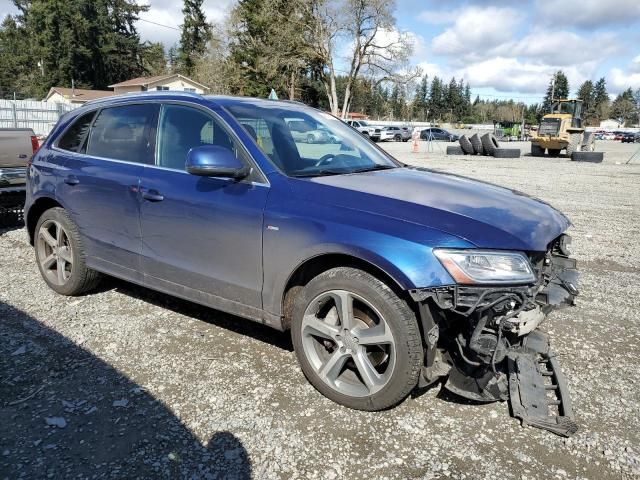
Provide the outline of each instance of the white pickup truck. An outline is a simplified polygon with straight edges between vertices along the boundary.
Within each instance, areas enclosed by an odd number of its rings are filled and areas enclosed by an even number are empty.
[[[359,120],[348,120],[346,123],[356,129],[361,133],[366,136],[367,136],[372,140],[378,142],[380,139],[382,127],[372,125],[365,121]]]
[[[26,183],[26,175],[29,162],[39,147],[39,141],[32,129],[8,128],[1,128],[0,133],[0,227],[14,225],[22,219],[22,211],[25,199]]]

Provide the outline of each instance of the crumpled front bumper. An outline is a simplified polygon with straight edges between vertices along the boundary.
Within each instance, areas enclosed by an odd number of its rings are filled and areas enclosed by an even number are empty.
[[[521,420],[522,424],[539,427],[563,436],[570,436],[577,431],[566,381],[555,356],[551,350],[548,336],[536,329],[551,311],[574,305],[577,289],[578,273],[575,260],[568,257],[564,243],[559,240],[549,252],[531,257],[540,277],[537,285],[484,287],[455,285],[448,287],[411,291],[411,296],[418,302],[423,331],[425,335],[425,359],[420,386],[427,386],[446,376],[445,388],[458,395],[479,402],[510,401],[512,415]]]

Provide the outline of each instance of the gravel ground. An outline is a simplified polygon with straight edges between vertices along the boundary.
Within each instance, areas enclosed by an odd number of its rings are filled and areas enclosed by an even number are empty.
[[[548,201],[572,218],[573,250],[580,263],[582,278],[578,307],[555,314],[542,328],[549,332],[569,382],[580,431],[572,439],[562,439],[542,430],[523,428],[508,415],[508,404],[470,405],[434,388],[412,397],[393,410],[378,413],[354,412],[322,398],[306,381],[298,367],[288,336],[250,322],[162,295],[116,280],[108,280],[98,292],[79,298],[64,298],[47,289],[41,280],[23,229],[0,231],[0,478],[363,478],[416,478],[505,479],[560,478],[619,479],[640,477],[639,389],[640,337],[636,313],[640,307],[640,158],[632,165],[622,165],[639,146],[600,141],[597,149],[606,151],[605,164],[577,164],[566,159],[530,158],[500,160],[483,157],[446,157],[443,144],[433,144],[433,152],[410,153],[411,144],[384,144],[387,149],[403,161],[512,187]]]

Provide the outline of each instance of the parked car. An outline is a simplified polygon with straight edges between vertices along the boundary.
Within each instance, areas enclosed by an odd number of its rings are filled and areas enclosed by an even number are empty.
[[[348,120],[346,123],[354,128],[364,135],[368,137],[374,141],[380,141],[382,127],[372,125],[365,121]]]
[[[626,133],[627,132],[619,131],[614,131],[613,133],[614,137],[613,139],[617,141],[621,141],[624,136]]]
[[[406,142],[412,137],[409,131],[397,126],[386,126],[381,129],[380,141],[387,141]]]
[[[331,141],[329,136],[325,130],[314,128],[302,120],[296,119],[287,119],[286,121],[294,140],[298,142],[305,142],[309,144],[320,143],[328,143]]]
[[[25,199],[27,166],[33,155],[39,147],[38,139],[31,128],[1,128],[0,133],[0,226],[16,225],[20,220]]]
[[[575,431],[566,390],[547,336],[536,329],[551,311],[574,303],[577,270],[567,248],[569,219],[547,204],[512,190],[453,175],[406,166],[330,115],[296,103],[172,92],[154,92],[115,97],[89,103],[63,116],[33,160],[29,173],[26,207],[27,230],[44,283],[62,295],[79,295],[96,287],[104,273],[289,332],[302,370],[316,389],[334,401],[355,409],[381,410],[398,404],[418,385],[426,386],[446,377],[446,389],[479,402],[511,399],[514,414],[525,422],[568,435]],[[286,124],[289,118],[301,119],[315,130],[327,130],[341,140],[340,145],[317,144],[311,153]],[[552,406],[550,394],[558,394],[562,421],[545,423],[530,417],[523,405]],[[545,383],[544,374],[554,379],[554,391],[534,387]]]
[[[635,143],[640,142],[640,133],[628,132],[622,136],[621,141],[623,143]]]
[[[455,142],[459,140],[459,136],[451,133],[446,130],[439,128],[434,127],[430,127],[421,131],[420,138],[423,140],[439,140],[451,142]]]

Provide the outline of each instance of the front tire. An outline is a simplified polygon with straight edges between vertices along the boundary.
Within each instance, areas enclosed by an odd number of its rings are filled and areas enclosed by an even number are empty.
[[[416,318],[408,304],[397,296],[388,286],[368,273],[352,268],[340,267],[325,272],[310,281],[299,294],[294,303],[291,333],[294,347],[303,372],[312,385],[324,395],[335,402],[353,409],[375,411],[391,407],[402,401],[416,385],[423,360],[423,348]]]
[[[68,296],[79,295],[96,287],[102,275],[86,266],[84,249],[78,228],[64,209],[57,207],[45,211],[41,216],[36,225],[34,243],[37,263],[42,277],[50,288],[60,294]]]

